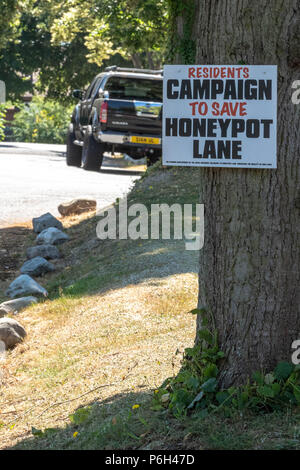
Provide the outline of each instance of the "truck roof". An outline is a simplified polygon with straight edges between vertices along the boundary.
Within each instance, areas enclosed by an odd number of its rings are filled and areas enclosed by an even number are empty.
[[[162,80],[163,76],[163,70],[138,69],[134,68],[123,68],[115,66],[107,67],[106,66],[105,70],[98,74],[95,78],[98,78],[102,76],[112,76],[129,77],[146,78],[156,80]]]
[[[102,75],[108,76],[127,77],[132,77],[157,80],[162,80],[163,77],[160,75],[155,75],[147,74],[132,72],[107,72]]]
[[[127,68],[119,67],[114,65],[114,66],[107,67],[105,68],[105,72],[114,72],[133,73],[141,74],[158,75],[163,75],[163,70],[158,70],[131,68]]]

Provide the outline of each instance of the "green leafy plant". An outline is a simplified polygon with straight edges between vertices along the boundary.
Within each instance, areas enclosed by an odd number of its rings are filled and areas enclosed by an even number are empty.
[[[47,438],[52,436],[56,434],[57,433],[57,429],[53,428],[46,428],[45,430],[41,430],[34,427],[32,427],[31,430],[32,435],[36,437],[43,438]]]
[[[79,409],[69,416],[71,422],[75,425],[80,425],[86,422],[89,418],[91,414],[92,408],[93,407],[89,406],[87,407],[79,408]]]
[[[21,110],[16,114],[13,124],[13,140],[20,142],[27,142],[50,143],[61,144],[65,142],[66,134],[70,118],[71,110],[57,102],[53,101],[46,101],[41,97],[34,97],[30,105],[23,104],[20,106]]]
[[[169,409],[175,417],[185,416],[189,412],[193,410],[199,415],[204,417],[211,413],[223,411],[227,416],[237,410],[252,410],[256,412],[267,412],[300,406],[300,367],[287,362],[282,362],[278,364],[273,372],[265,374],[261,372],[255,372],[250,382],[242,386],[225,389],[220,389],[218,382],[219,365],[225,354],[218,349],[216,333],[207,326],[213,324],[213,319],[205,308],[191,310],[191,314],[200,314],[202,327],[197,336],[202,340],[192,348],[187,348],[185,351],[180,372],[176,377],[169,378],[163,383],[161,388],[155,391],[152,403],[152,410]]]

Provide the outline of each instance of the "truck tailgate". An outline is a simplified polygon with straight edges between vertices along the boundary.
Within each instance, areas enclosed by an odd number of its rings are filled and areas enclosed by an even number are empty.
[[[128,100],[107,99],[108,107],[108,112],[106,130],[119,131],[132,134],[134,133],[138,134],[161,135],[161,113],[162,103],[152,102],[148,102],[133,100]]]

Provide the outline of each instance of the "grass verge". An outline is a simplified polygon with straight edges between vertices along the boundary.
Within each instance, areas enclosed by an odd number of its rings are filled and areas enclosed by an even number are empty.
[[[267,415],[236,414],[228,418],[220,416],[201,418],[196,414],[176,419],[165,410],[154,411],[151,407],[153,394],[167,377],[176,375],[180,368],[183,350],[193,345],[195,330],[195,317],[186,313],[197,305],[197,286],[198,252],[185,250],[184,241],[174,240],[99,240],[96,236],[97,216],[65,218],[64,224],[72,241],[62,247],[64,257],[56,262],[57,272],[43,277],[42,284],[49,290],[49,299],[25,310],[17,317],[27,330],[28,336],[24,342],[9,353],[1,370],[0,427],[0,448],[30,449],[299,449],[300,424],[299,416],[288,413],[275,413]],[[128,203],[143,203],[148,207],[153,203],[196,203],[198,193],[198,169],[164,169],[156,166],[137,182],[128,197]],[[2,293],[23,260],[23,248],[32,244],[34,237],[27,226],[25,233],[14,229],[23,247],[17,252],[9,276],[2,278],[0,287]],[[1,232],[2,238],[7,240],[7,232]]]

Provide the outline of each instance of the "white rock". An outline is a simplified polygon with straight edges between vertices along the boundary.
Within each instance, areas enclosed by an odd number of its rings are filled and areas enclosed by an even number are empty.
[[[44,230],[37,236],[36,240],[37,244],[41,245],[44,244],[50,244],[54,245],[64,243],[64,242],[69,240],[69,238],[67,234],[56,228],[52,227],[49,228]]]
[[[13,347],[18,343],[22,342],[26,335],[26,332],[22,325],[12,318],[5,317],[0,319],[0,341],[4,342],[7,349]]]
[[[10,314],[15,314],[19,312],[21,310],[34,303],[37,303],[37,298],[33,296],[26,296],[28,297],[23,297],[4,302],[0,304],[0,317],[3,316]]]
[[[26,254],[28,259],[31,259],[40,256],[46,259],[55,259],[60,258],[60,253],[56,246],[48,244],[44,244],[46,245],[40,245],[28,248]]]
[[[2,304],[0,306],[0,318],[8,315],[12,313],[12,312],[9,307],[6,306]]]
[[[31,276],[42,276],[47,273],[55,270],[55,268],[53,264],[48,262],[46,259],[39,256],[36,257],[31,259],[25,262],[20,269],[21,274],[27,274]]]
[[[50,213],[46,213],[41,216],[37,218],[32,218],[33,229],[35,233],[39,233],[46,229],[50,227],[54,227],[59,229],[62,230],[63,226],[61,222],[57,219]]]
[[[43,296],[47,297],[48,293],[45,288],[44,288],[33,279],[29,276],[25,274],[19,276],[11,283],[6,292],[6,294],[11,298],[15,298],[19,296],[33,294],[39,296]]]

